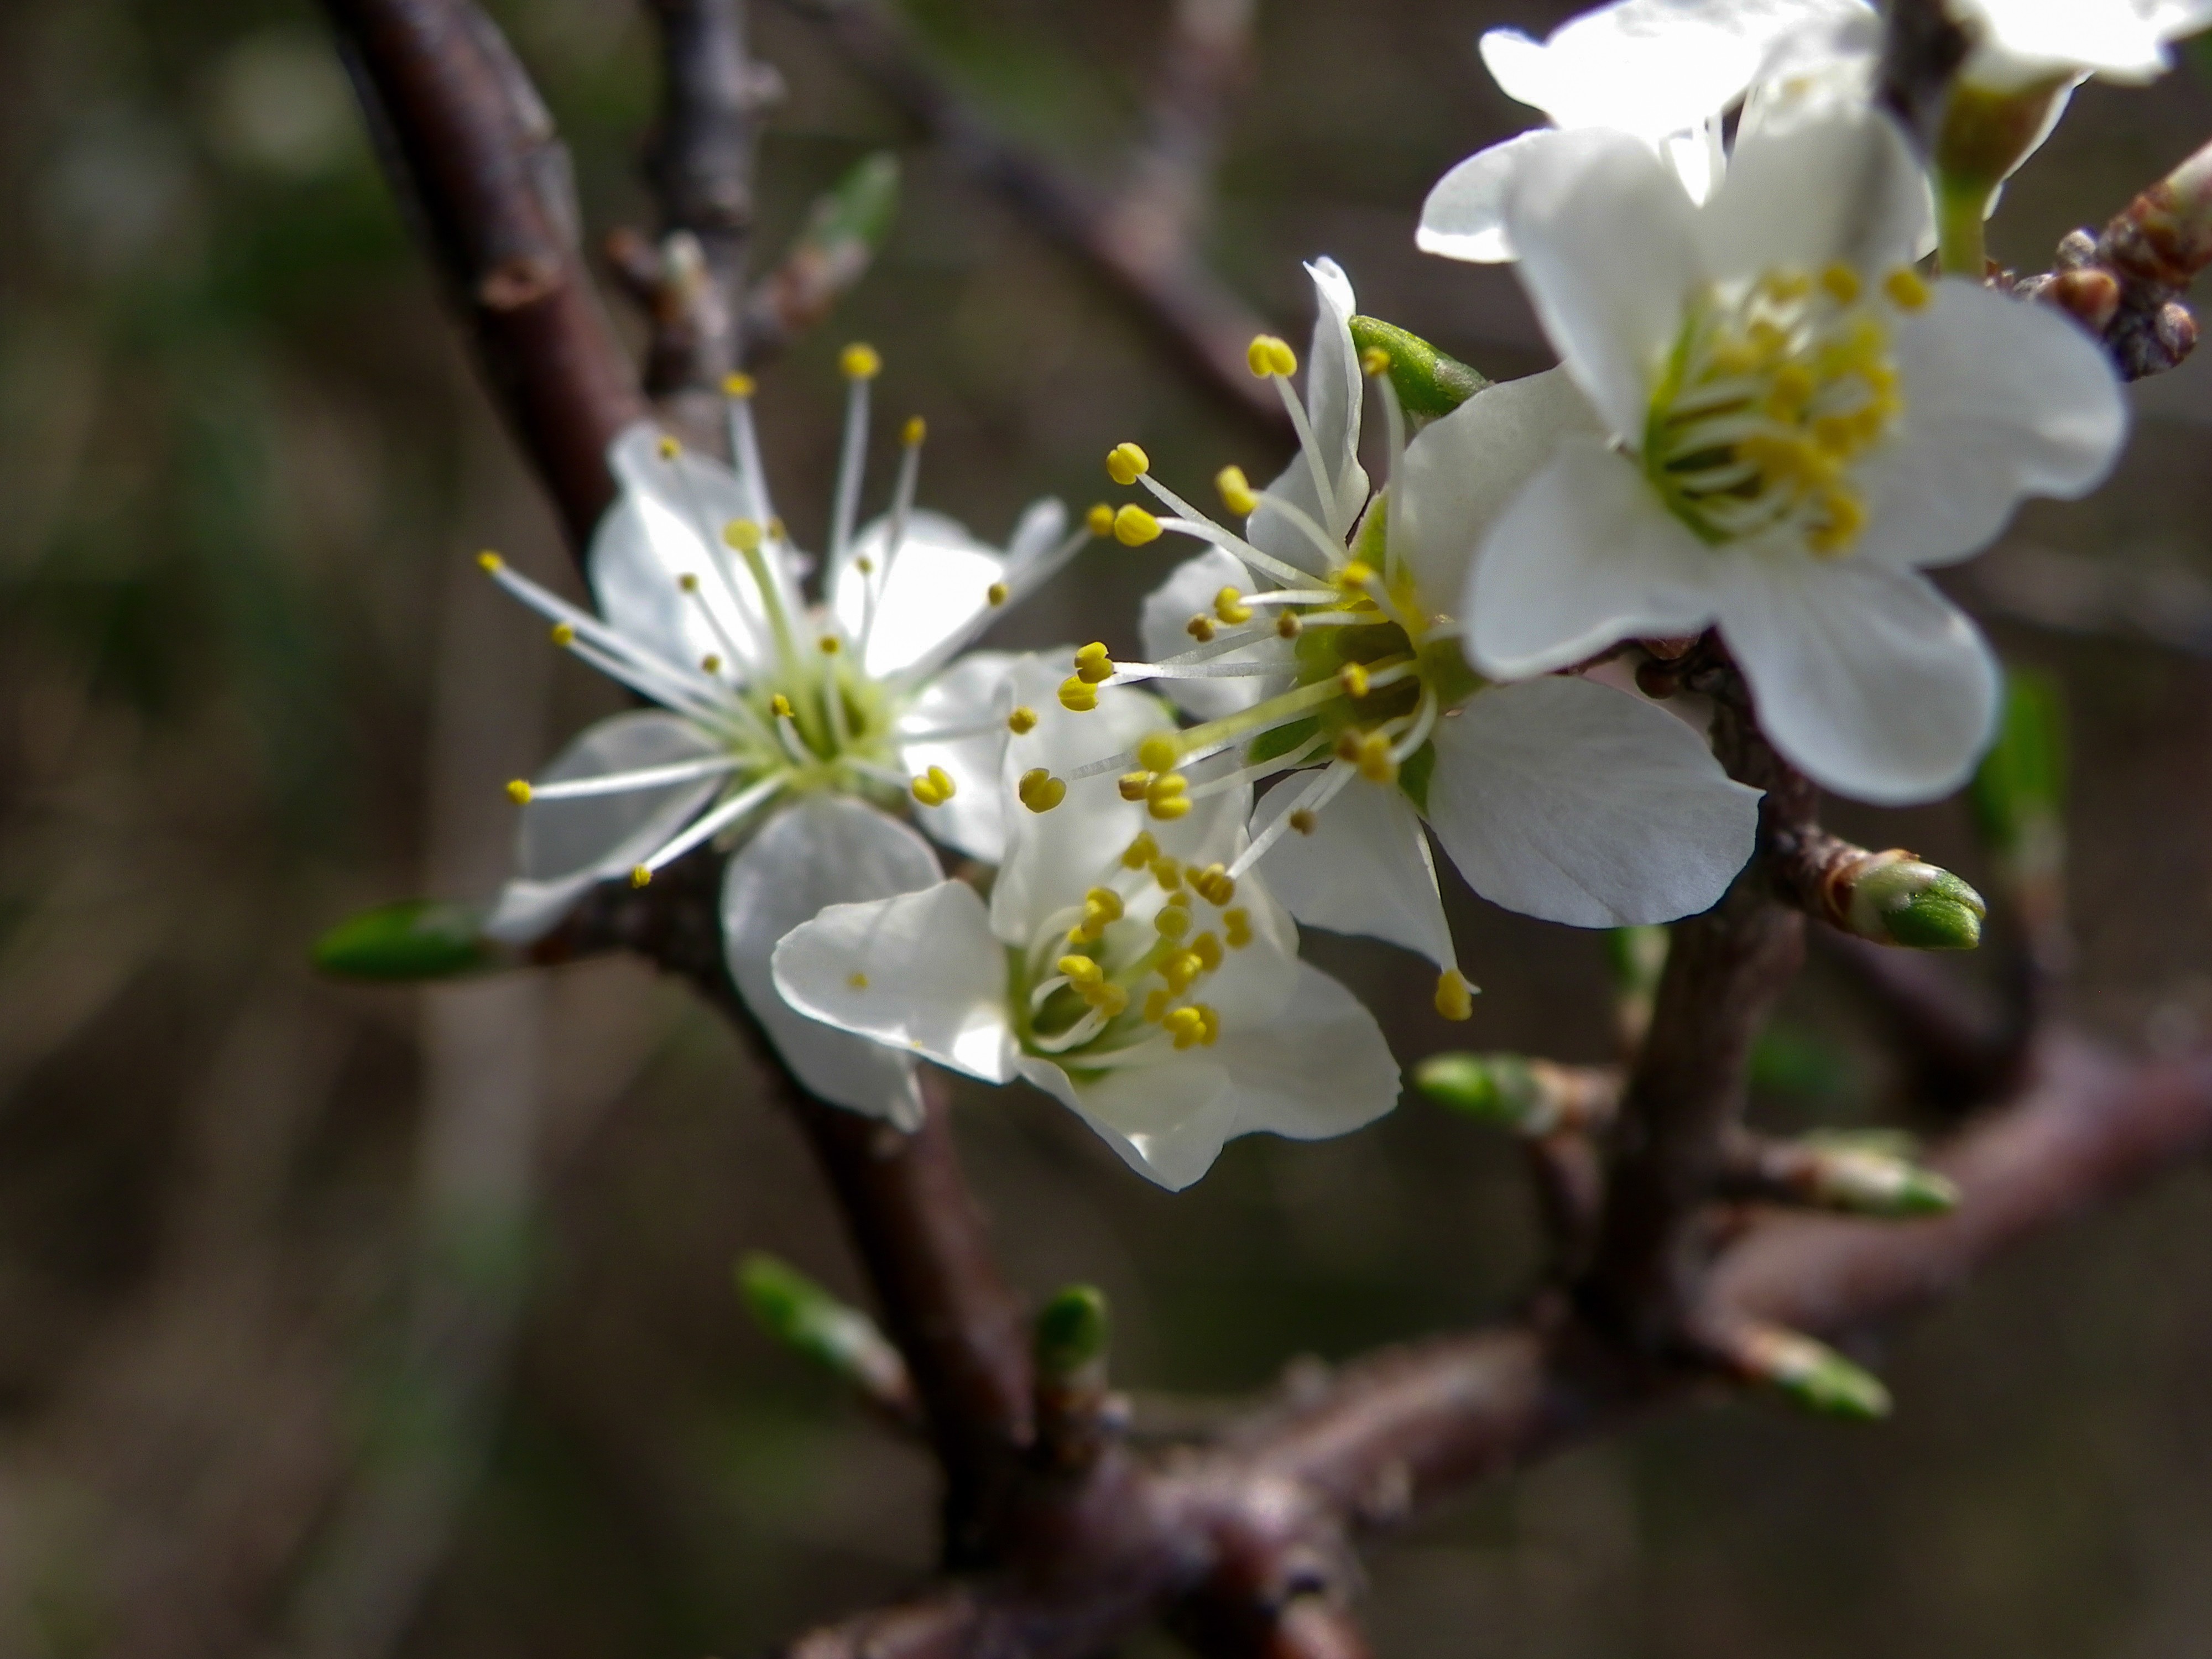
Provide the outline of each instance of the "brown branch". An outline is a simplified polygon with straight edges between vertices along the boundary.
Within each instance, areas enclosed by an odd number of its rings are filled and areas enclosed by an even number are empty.
[[[1166,271],[1188,261],[1202,221],[1228,118],[1251,73],[1252,29],[1258,0],[1176,0],[1147,116],[1147,136],[1133,160],[1128,183],[1111,205],[1103,235],[1139,266]]]
[[[615,434],[644,412],[634,372],[613,336],[579,259],[568,159],[543,106],[497,28],[468,0],[325,0],[328,10],[383,159],[463,321],[496,401],[558,505],[573,546],[580,550],[614,490],[604,457]]]
[[[1002,198],[1021,219],[1103,280],[1170,349],[1176,362],[1199,376],[1206,388],[1273,435],[1288,434],[1287,420],[1273,390],[1249,374],[1245,349],[1261,325],[1248,307],[1186,252],[1157,264],[1137,242],[1116,235],[1108,200],[1093,187],[1008,140],[939,76],[902,27],[871,0],[781,0],[787,9],[821,25],[856,70],[983,186]]]

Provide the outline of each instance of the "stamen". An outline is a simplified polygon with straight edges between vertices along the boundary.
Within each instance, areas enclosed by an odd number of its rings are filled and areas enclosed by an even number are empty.
[[[636,873],[641,870],[647,877],[730,826],[782,789],[787,780],[781,775],[766,778],[736,794],[696,820],[633,870],[632,880],[640,886]]]
[[[1315,781],[1306,787],[1294,801],[1291,811],[1284,812],[1261,832],[1228,868],[1227,874],[1232,878],[1241,877],[1278,842],[1287,829],[1292,811],[1301,811],[1317,815],[1358,774],[1356,767],[1337,760],[1323,769]]]
[[[775,518],[750,404],[756,384],[749,374],[735,374],[726,378],[723,387],[727,402],[726,411],[731,452],[738,477],[745,495],[747,514],[761,523],[774,523]]]
[[[1434,1005],[1438,1014],[1448,1020],[1457,1022],[1471,1018],[1474,990],[1458,969],[1453,967],[1439,975],[1435,994]]]
[[[1106,471],[1114,483],[1123,487],[1129,486],[1150,470],[1150,462],[1146,452],[1133,442],[1124,441],[1116,445],[1106,457]]]
[[[741,763],[732,757],[714,757],[694,761],[539,784],[518,780],[507,786],[509,796],[519,804],[595,797],[634,792],[708,778],[739,769]]]
[[[846,347],[840,356],[840,369],[848,380],[848,390],[839,465],[834,488],[830,562],[832,570],[841,569],[849,556],[866,461],[871,382],[881,370],[881,358],[872,347],[857,342]]]
[[[1273,382],[1295,430],[1302,452],[1316,489],[1317,497],[1326,518],[1334,524],[1339,516],[1335,480],[1328,477],[1306,410],[1285,377],[1277,374]]]
[[[1066,785],[1065,781],[1051,775],[1046,769],[1038,768],[1024,772],[1018,782],[1017,793],[1021,804],[1032,812],[1042,814],[1059,805],[1066,797]]]
[[[957,792],[955,780],[939,766],[930,766],[925,773],[912,779],[909,787],[913,797],[921,805],[927,807],[939,807],[952,798]]]

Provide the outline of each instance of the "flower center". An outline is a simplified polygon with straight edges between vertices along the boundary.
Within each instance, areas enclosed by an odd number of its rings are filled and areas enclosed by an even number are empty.
[[[1217,1042],[1221,1030],[1219,1014],[1201,998],[1206,981],[1220,969],[1228,952],[1243,949],[1254,939],[1249,911],[1235,903],[1236,883],[1219,864],[1194,868],[1164,853],[1150,832],[1140,832],[1082,900],[1048,916],[1025,949],[1010,951],[1010,988],[1018,1036],[1027,1051],[1050,1057],[1079,1076]]]
[[[1872,295],[1850,267],[1836,264],[1814,278],[1801,271],[1771,270],[1740,289],[1711,290],[1692,305],[1651,399],[1643,446],[1644,469],[1668,507],[1704,540],[1715,546],[1779,531],[1823,558],[1847,552],[1866,525],[1867,508],[1851,478],[1854,465],[1888,435],[1903,408],[1888,310],[1917,311],[1929,301],[1927,286],[1911,270],[1898,270]]]

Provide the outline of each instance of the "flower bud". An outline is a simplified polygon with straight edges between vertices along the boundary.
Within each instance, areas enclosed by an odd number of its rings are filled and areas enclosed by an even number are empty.
[[[1380,351],[1387,361],[1385,370],[1404,409],[1414,416],[1433,418],[1449,413],[1491,383],[1486,377],[1403,329],[1374,318],[1357,315],[1350,319],[1351,334],[1365,362],[1367,351]]]
[[[1040,1311],[1034,1328],[1034,1351],[1037,1371],[1048,1379],[1066,1378],[1103,1361],[1109,1341],[1109,1307],[1103,1293],[1093,1286],[1075,1283],[1056,1291]]]
[[[1824,1345],[1802,1334],[1777,1327],[1759,1325],[1739,1332],[1731,1345],[1730,1361],[1745,1378],[1772,1387],[1796,1404],[1815,1413],[1858,1421],[1875,1421],[1887,1417],[1891,1410],[1891,1395],[1878,1378]]]
[[[867,1315],[840,1300],[816,1281],[773,1255],[756,1252],[741,1260],[735,1270],[738,1291],[759,1323],[773,1338],[858,1389],[876,1402],[903,1413],[913,1410],[911,1382],[902,1357]]]
[[[1875,855],[1851,878],[1844,917],[1848,932],[1879,942],[1923,950],[1967,950],[1978,946],[1987,908],[1979,893],[1954,874],[1895,849]]]
[[[449,978],[506,966],[509,953],[480,933],[485,915],[477,905],[419,899],[388,904],[358,914],[326,932],[314,945],[312,959],[320,971],[346,979],[404,982]]]
[[[1601,1068],[1571,1066],[1511,1054],[1447,1053],[1432,1056],[1414,1069],[1413,1084],[1435,1101],[1474,1120],[1533,1139],[1566,1130],[1588,1132],[1602,1127],[1617,1103],[1620,1084],[1618,1073]]]

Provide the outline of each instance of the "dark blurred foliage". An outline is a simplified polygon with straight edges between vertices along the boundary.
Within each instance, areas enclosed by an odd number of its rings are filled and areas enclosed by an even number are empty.
[[[850,1291],[853,1273],[799,1146],[726,1032],[676,989],[622,962],[415,994],[325,986],[305,966],[319,929],[373,901],[489,890],[511,826],[500,786],[614,700],[480,583],[465,555],[487,544],[563,584],[566,556],[444,324],[309,9],[278,0],[12,0],[0,33],[0,1655],[688,1656],[739,1652],[913,1579],[929,1554],[927,1468],[743,1323],[730,1264],[765,1246]],[[2212,1194],[2199,1173],[2029,1250],[1877,1355],[1903,1403],[1891,1427],[1843,1431],[1749,1403],[1679,1418],[1498,1486],[1377,1556],[1371,1620],[1386,1656],[2183,1656],[2212,1650]],[[1297,1355],[1332,1356],[1507,1306],[1537,1262],[1515,1150],[1413,1101],[1372,1132],[1322,1146],[1240,1141],[1189,1195],[1146,1188],[1042,1097],[1012,1091],[963,1100],[963,1141],[1014,1278],[1034,1295],[1080,1275],[1115,1298],[1118,1380],[1145,1395],[1256,1390]],[[888,256],[830,329],[770,373],[762,397],[777,486],[803,533],[825,516],[839,342],[865,335],[890,359],[882,395],[930,418],[927,498],[994,534],[1034,493],[1095,497],[1103,450],[1133,436],[1177,485],[1278,459],[1097,288],[912,137],[799,24],[759,6],[758,43],[791,88],[762,155],[767,248],[867,149],[904,150],[907,198]],[[2153,640],[2212,640],[2212,362],[2154,385],[2121,477],[2087,504],[2037,508],[1959,591],[2039,620],[1995,623],[2004,649],[2058,676],[2073,710],[2080,1012],[2111,1036],[2158,1048],[2195,1041],[2212,1018],[2212,667]],[[1235,119],[1203,245],[1223,276],[1294,337],[1306,327],[1302,256],[1337,253],[1375,310],[1501,374],[1547,361],[1512,278],[1415,255],[1411,217],[1443,167],[1524,118],[1487,86],[1472,45],[1486,23],[1547,26],[1560,9],[1450,0],[1261,0],[1254,82]],[[1160,3],[916,0],[908,13],[957,82],[1024,140],[1110,182],[1159,70]],[[1457,921],[1484,997],[1463,1033],[1427,1015],[1425,975],[1381,949],[1317,937],[1311,952],[1370,992],[1409,1060],[1450,1040],[1601,1060],[1609,1024],[1598,942],[1460,898]],[[513,0],[498,9],[567,131],[593,233],[646,217],[634,161],[653,100],[648,40],[627,0]],[[2027,267],[2070,224],[2100,218],[2212,127],[2212,100],[2187,72],[2145,94],[2091,89],[2008,201],[1996,251]],[[1767,1050],[1760,1114],[1776,1124],[1892,1119],[1891,1073],[1831,974],[1813,970]],[[1008,642],[1131,639],[1133,605],[1170,555],[1103,549],[1003,629]],[[1838,814],[1841,829],[1984,872],[1960,807]]]

